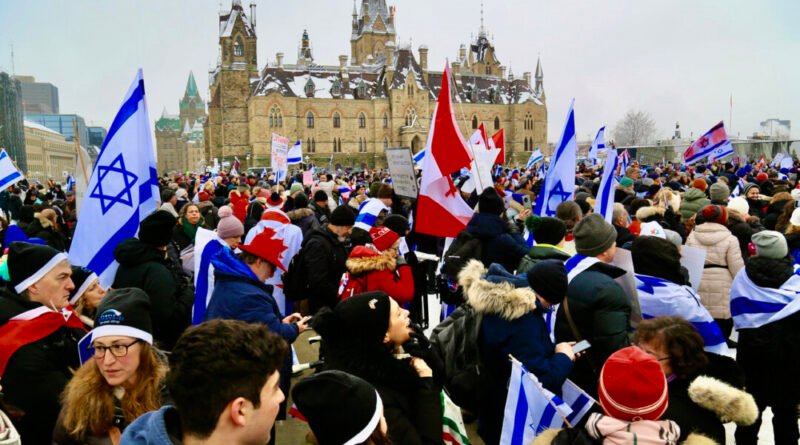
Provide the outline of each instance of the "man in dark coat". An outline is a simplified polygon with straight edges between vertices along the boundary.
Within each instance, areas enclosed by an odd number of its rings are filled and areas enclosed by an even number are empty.
[[[71,370],[80,367],[77,351],[77,342],[85,333],[82,323],[69,306],[70,291],[75,288],[70,276],[72,272],[66,255],[50,247],[14,241],[9,247],[8,264],[10,283],[0,290],[0,372],[6,404],[15,411],[14,421],[24,443],[49,444],[52,440],[52,433],[60,408],[60,395],[73,374]]]
[[[146,292],[151,300],[151,314],[153,322],[153,336],[161,348],[170,350],[184,329],[189,326],[192,306],[194,298],[194,290],[190,281],[181,271],[181,266],[167,256],[167,247],[170,243],[173,228],[177,220],[168,212],[160,210],[150,215],[141,222],[138,239],[132,238],[122,241],[114,251],[114,257],[120,264],[112,287],[116,289],[131,287],[136,287]]]
[[[519,233],[512,233],[507,222],[503,220],[501,216],[505,210],[504,202],[493,187],[488,187],[479,195],[478,213],[474,214],[467,226],[466,231],[473,236],[481,240],[482,246],[481,252],[482,256],[481,260],[487,269],[492,263],[500,264],[508,271],[515,271],[522,258],[528,251],[528,247],[524,239]],[[524,213],[520,213],[523,218],[528,216]]]
[[[555,328],[556,342],[588,340],[592,345],[588,351],[588,356],[577,362],[570,379],[592,396],[597,394],[598,374],[604,362],[613,352],[629,345],[629,323],[632,306],[631,300],[614,280],[627,272],[610,264],[616,252],[617,231],[598,214],[591,214],[577,224],[574,231],[577,254],[566,262],[569,282],[567,296],[558,309]],[[575,322],[573,328],[570,318]]]
[[[314,313],[324,306],[333,307],[338,301],[338,292],[340,280],[346,269],[346,263],[348,252],[345,243],[355,223],[355,215],[349,206],[339,206],[332,212],[329,223],[321,228],[312,230],[304,241],[302,249],[309,252],[304,258],[303,269],[308,277],[309,291],[308,297],[310,313]]]

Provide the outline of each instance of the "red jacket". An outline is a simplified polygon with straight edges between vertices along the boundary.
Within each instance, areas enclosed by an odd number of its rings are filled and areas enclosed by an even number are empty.
[[[246,193],[244,194],[237,193],[239,192],[230,194],[230,201],[233,206],[233,212],[235,217],[240,220],[243,224],[246,218],[247,208],[249,204],[249,197]]]
[[[404,265],[397,267],[394,259],[369,247],[363,246],[357,246],[352,251],[346,263],[348,272],[344,274],[340,287],[339,296],[341,300],[357,294],[370,291],[383,291],[398,302],[398,304],[403,305],[411,301],[414,296],[414,282],[410,266]]]

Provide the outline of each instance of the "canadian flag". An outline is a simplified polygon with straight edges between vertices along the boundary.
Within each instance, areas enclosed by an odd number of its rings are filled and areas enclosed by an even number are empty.
[[[504,129],[501,128],[499,131],[494,134],[490,140],[489,145],[490,149],[493,146],[500,150],[495,161],[495,164],[499,164],[501,165],[505,163],[505,152],[504,148],[505,144],[504,139]]]
[[[450,74],[449,66],[445,66],[440,90],[428,138],[427,155],[423,158],[422,176],[416,216],[416,232],[443,237],[456,237],[465,227],[474,212],[461,197],[449,175],[469,166],[473,159],[464,139],[457,126],[451,102],[449,78]]]

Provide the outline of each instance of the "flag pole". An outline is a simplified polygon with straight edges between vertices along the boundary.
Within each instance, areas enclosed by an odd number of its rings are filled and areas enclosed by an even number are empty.
[[[471,135],[467,140],[467,145],[469,146],[473,159],[478,178],[475,178],[474,182],[477,184],[481,176],[479,164],[476,159],[475,152],[474,148],[471,142]],[[452,69],[449,70],[448,82],[451,86],[452,91],[457,94],[457,87]],[[467,128],[467,122],[466,118],[461,101],[459,99],[458,103],[462,116],[462,120]],[[448,57],[446,60],[447,67],[450,66]],[[476,192],[479,194],[484,190],[481,190]],[[448,100],[452,100],[449,97]],[[492,187],[495,184],[491,184]],[[484,189],[487,187],[485,185]]]
[[[557,413],[562,419],[567,426],[571,429],[573,427],[566,417],[562,413],[549,397],[544,392],[540,382],[538,380],[534,380],[536,384],[537,389],[544,395],[550,405]],[[514,363],[518,364],[527,374],[532,374],[524,366],[521,362],[516,359],[512,354],[508,354],[510,360]]]
[[[72,119],[73,128],[76,153],[83,175],[88,184],[89,179],[90,179],[88,174],[87,176],[85,164],[80,147],[80,142],[75,118]],[[75,186],[77,187],[77,183]]]

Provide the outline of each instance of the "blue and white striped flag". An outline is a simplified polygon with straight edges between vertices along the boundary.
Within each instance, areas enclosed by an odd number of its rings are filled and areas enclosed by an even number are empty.
[[[749,279],[744,268],[738,272],[732,284],[730,296],[731,312],[736,329],[758,328],[767,324],[784,319],[800,311],[800,275],[794,274],[778,289],[758,287]]]
[[[427,147],[421,150],[417,153],[413,155],[413,162],[418,165],[417,166],[421,168],[422,166],[422,161],[424,158],[427,152]]]
[[[629,153],[627,149],[625,149],[619,156],[620,162],[619,162],[621,167],[620,170],[619,176],[624,176],[626,171],[627,171],[630,161],[630,157]]]
[[[729,201],[734,198],[738,197],[741,193],[742,189],[740,185],[740,184],[737,183],[736,187],[734,189],[730,194],[728,200]]]
[[[540,194],[537,198],[535,209],[535,213],[540,216],[555,216],[556,207],[562,202],[572,199],[575,190],[577,145],[576,141],[574,111],[574,98],[568,112],[564,128],[557,145]]]
[[[202,228],[198,228],[196,235],[194,251],[194,274],[195,296],[192,312],[192,324],[196,325],[203,322],[205,317],[206,309],[210,301],[214,288],[214,268],[210,261],[219,251],[228,247],[218,238],[217,234],[213,231]]]
[[[610,147],[607,151],[607,155],[602,177],[598,191],[598,194],[595,206],[595,212],[603,216],[608,223],[613,223],[614,194],[615,174],[619,160],[617,156],[616,149]]]
[[[702,305],[697,295],[690,286],[682,286],[661,278],[645,275],[635,274],[637,292],[643,318],[648,319],[663,316],[675,316],[680,317],[692,323],[704,341],[706,351],[718,354],[724,354],[728,352],[728,348],[725,337],[717,324],[706,308]]]
[[[513,359],[504,414],[504,419],[500,443],[506,445],[525,445],[531,443],[536,436],[547,429],[560,428],[565,424],[565,418],[572,424],[579,421],[591,407],[594,401],[576,386],[567,380],[562,391],[566,389],[575,404],[574,408],[557,396],[543,387],[536,377],[525,369],[523,365]]]
[[[140,221],[156,210],[159,197],[158,181],[150,122],[147,109],[143,76],[141,68],[126,94],[121,107],[112,123],[94,166],[79,213],[81,217],[78,222],[69,254],[70,262],[74,265],[84,266],[96,273],[104,287],[111,287],[118,264],[114,259],[113,251],[120,242],[137,235]]]
[[[370,198],[359,206],[359,213],[356,219],[354,226],[362,229],[368,231],[372,228],[379,216],[380,212],[384,210],[388,212],[389,208],[383,202],[376,198]]]
[[[66,191],[75,191],[75,181],[74,176],[70,174],[67,179],[66,186]]]
[[[538,179],[539,178],[545,178],[546,176],[546,168],[545,163],[546,162],[542,161],[537,172]]]
[[[526,170],[530,170],[536,163],[544,160],[544,157],[539,148],[538,148],[533,152],[532,152],[526,165]]]
[[[287,156],[287,164],[289,165],[298,164],[302,162],[302,148],[301,141],[297,139],[297,141],[289,150]]]
[[[19,172],[11,159],[8,155],[5,149],[1,149],[0,154],[0,190],[3,190],[11,186],[24,179],[24,176]]]
[[[604,135],[605,125],[599,129],[599,130],[589,150],[588,154],[588,158],[592,160],[593,165],[597,165],[598,154],[599,150],[603,150],[606,148]]]

